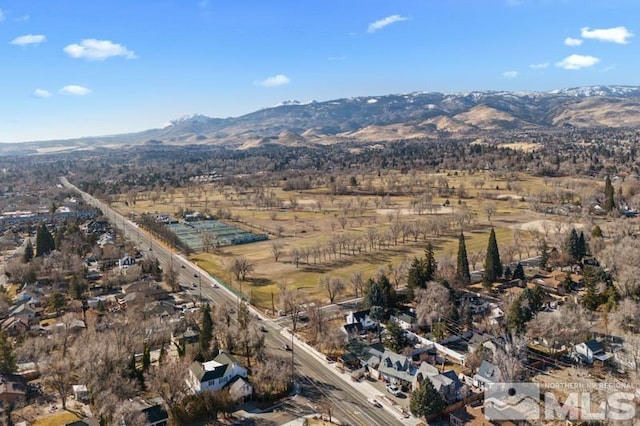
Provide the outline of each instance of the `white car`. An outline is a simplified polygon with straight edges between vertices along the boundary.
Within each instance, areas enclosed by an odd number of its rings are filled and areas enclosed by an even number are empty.
[[[401,394],[401,391],[397,386],[388,384],[386,387],[386,390],[390,393],[395,396],[397,396]]]
[[[376,399],[372,398],[368,398],[368,402],[370,402],[373,406],[378,408],[382,408],[382,405]]]

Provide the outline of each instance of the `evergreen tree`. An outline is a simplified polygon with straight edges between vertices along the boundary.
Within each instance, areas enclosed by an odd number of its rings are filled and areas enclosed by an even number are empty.
[[[513,277],[514,279],[525,280],[526,278],[525,274],[524,269],[521,263],[519,262],[516,266],[513,273]]]
[[[456,273],[456,278],[458,282],[465,285],[470,283],[470,278],[469,264],[468,260],[466,246],[464,234],[461,232],[459,239],[459,243],[457,260]]]
[[[501,276],[503,271],[501,262],[494,228],[492,228],[490,233],[487,251],[484,266],[483,283],[486,287],[490,288],[493,283]]]
[[[526,297],[528,307],[530,311],[534,315],[542,309],[544,301],[547,296],[545,290],[538,286],[533,287],[535,288],[530,289],[526,289],[524,293]]]
[[[549,248],[547,244],[546,240],[543,240],[540,247],[540,267],[545,270],[548,266],[549,261],[550,257]]]
[[[407,280],[407,285],[409,293],[409,298],[413,299],[415,289],[420,288],[425,288],[426,284],[425,275],[425,263],[423,258],[414,257],[414,258],[408,271]]]
[[[40,257],[48,254],[55,249],[55,242],[51,234],[43,222],[38,229],[36,235],[36,256]]]
[[[578,261],[582,261],[582,260],[587,254],[587,246],[585,236],[583,231],[581,231],[578,238],[577,251],[578,257]]]
[[[33,247],[30,239],[28,239],[25,248],[23,258],[23,262],[26,263],[30,262],[33,258],[34,256]]]
[[[12,374],[16,372],[17,368],[16,357],[11,344],[4,332],[0,330],[0,375],[8,374]]]
[[[137,377],[137,370],[136,365],[135,354],[132,354],[127,365],[127,367],[126,371],[129,378],[134,379]]]
[[[591,232],[591,236],[594,238],[602,238],[604,237],[602,229],[598,226],[600,225],[595,225]],[[585,247],[586,249],[586,246]]]
[[[433,247],[429,241],[425,249],[425,262],[424,277],[425,283],[434,280],[437,270],[437,261],[436,263]]]
[[[167,354],[166,353],[165,343],[163,341],[161,345],[158,361],[158,364],[163,364],[166,359]]]
[[[383,299],[383,303],[381,306],[387,310],[394,308],[396,303],[396,295],[395,290],[392,285],[388,278],[385,274],[378,275],[377,283],[381,290],[382,295]]]
[[[70,298],[78,300],[81,299],[82,295],[84,291],[84,287],[76,275],[73,275],[70,281],[68,290],[69,296]]]
[[[426,422],[428,416],[440,414],[446,406],[446,402],[440,393],[435,388],[429,378],[424,378],[420,383],[419,387],[412,393],[410,403],[410,409],[411,413],[418,417],[424,417]]]
[[[200,352],[205,358],[208,356],[213,335],[213,323],[211,315],[211,310],[208,304],[206,304],[202,310],[202,321],[199,339]]]
[[[370,278],[367,282],[367,285],[365,291],[365,295],[363,300],[365,308],[370,308],[374,306],[378,306],[382,307],[384,303],[384,298],[382,294],[382,290],[376,281]]]
[[[399,353],[407,346],[407,341],[406,337],[405,332],[395,321],[390,321],[385,330],[384,341],[384,345],[388,348],[394,352]]]
[[[572,261],[579,261],[579,238],[576,230],[573,227],[570,233],[565,242],[565,253],[569,256]]]
[[[605,276],[604,272],[601,268],[590,265],[585,265],[583,272],[583,282],[585,290],[582,300],[582,304],[587,308],[591,310],[596,310],[601,303],[601,298],[597,290],[598,284],[605,280]]]
[[[565,294],[566,294],[570,293],[573,289],[573,282],[571,276],[571,272],[567,271],[565,275],[561,284],[561,288],[563,289],[564,293]]]
[[[519,334],[523,332],[525,328],[526,322],[531,319],[531,315],[529,309],[523,305],[522,297],[518,297],[513,303],[510,308],[506,315],[506,320],[507,328],[511,331],[513,331]]]
[[[144,348],[142,362],[142,367],[143,371],[147,371],[151,364],[151,346],[147,343],[145,343]]]
[[[604,191],[605,195],[605,200],[604,211],[610,212],[615,209],[615,202],[614,198],[615,192],[610,179],[607,175],[605,182],[605,187]]]

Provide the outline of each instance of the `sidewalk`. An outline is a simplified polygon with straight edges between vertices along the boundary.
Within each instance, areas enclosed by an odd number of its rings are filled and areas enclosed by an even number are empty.
[[[411,415],[409,418],[404,418],[399,409],[394,408],[384,396],[373,386],[366,381],[354,382],[349,374],[340,372],[334,365],[329,365],[324,356],[319,353],[309,345],[299,340],[295,335],[293,340],[296,347],[303,350],[307,353],[315,358],[325,366],[328,371],[330,371],[368,399],[375,398],[382,405],[385,410],[403,423],[410,426],[416,426],[425,422]],[[286,329],[282,329],[281,334],[291,340],[291,335]]]

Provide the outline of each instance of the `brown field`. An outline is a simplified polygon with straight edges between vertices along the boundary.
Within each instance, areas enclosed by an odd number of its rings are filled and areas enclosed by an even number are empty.
[[[533,246],[535,236],[540,232],[534,224],[544,217],[530,210],[529,197],[545,192],[572,191],[594,184],[588,181],[568,178],[550,180],[521,174],[508,176],[485,172],[471,175],[457,172],[433,174],[387,172],[381,176],[356,176],[360,185],[399,187],[410,185],[419,188],[444,176],[453,192],[447,197],[433,196],[432,204],[442,206],[448,200],[449,206],[417,214],[412,202],[417,196],[328,195],[327,187],[304,191],[285,191],[278,187],[262,189],[276,207],[258,207],[254,191],[237,192],[232,188],[208,184],[162,193],[137,193],[135,203],[127,194],[112,202],[112,206],[121,212],[177,213],[181,209],[215,214],[219,211],[227,211],[233,219],[224,221],[236,226],[270,235],[268,241],[223,248],[218,253],[198,253],[191,256],[200,266],[244,293],[257,306],[270,309],[273,292],[277,304],[277,282],[284,282],[291,288],[304,289],[310,298],[328,301],[327,297],[317,284],[320,277],[326,273],[347,280],[356,271],[362,272],[365,279],[374,276],[381,268],[395,265],[421,255],[427,242],[421,237],[416,241],[410,236],[405,242],[361,253],[349,253],[326,261],[302,260],[296,268],[290,254],[292,249],[303,249],[325,244],[337,235],[365,236],[370,227],[380,233],[388,232],[392,222],[407,223],[430,220],[436,217],[454,217],[464,204],[476,214],[474,224],[465,228],[468,255],[485,251],[490,227],[495,228],[503,260],[507,251],[515,259],[527,257],[526,245]],[[435,248],[437,257],[445,255],[455,259],[460,228],[456,224],[441,236],[428,238]],[[235,256],[246,256],[256,267],[245,282],[238,283],[227,269]],[[282,245],[284,253],[277,263],[270,250],[274,242]],[[486,212],[487,205],[496,207],[489,222]],[[514,242],[515,229],[520,238],[518,255]],[[566,220],[544,215],[546,221]],[[457,194],[461,186],[466,189],[460,199]],[[350,290],[340,298],[348,298],[353,294]],[[529,246],[529,255],[537,254]],[[485,181],[480,188],[479,180]],[[481,267],[482,259],[476,266]]]

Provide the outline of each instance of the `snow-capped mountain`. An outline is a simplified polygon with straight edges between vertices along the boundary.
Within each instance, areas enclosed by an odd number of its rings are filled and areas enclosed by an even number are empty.
[[[482,131],[495,131],[565,127],[640,127],[640,86],[601,85],[553,90],[544,92],[518,91],[472,91],[456,93],[422,92],[344,98],[320,102],[312,101],[307,103],[291,100],[238,117],[222,118],[211,118],[201,114],[194,114],[173,120],[159,128],[136,133],[98,138],[86,138],[72,142],[96,145],[103,143],[143,143],[151,140],[171,144],[205,143],[226,144],[238,147],[251,147],[266,143],[279,143],[286,145],[308,143],[328,143],[334,141],[382,141],[404,139],[438,137],[440,132],[461,134]]]

